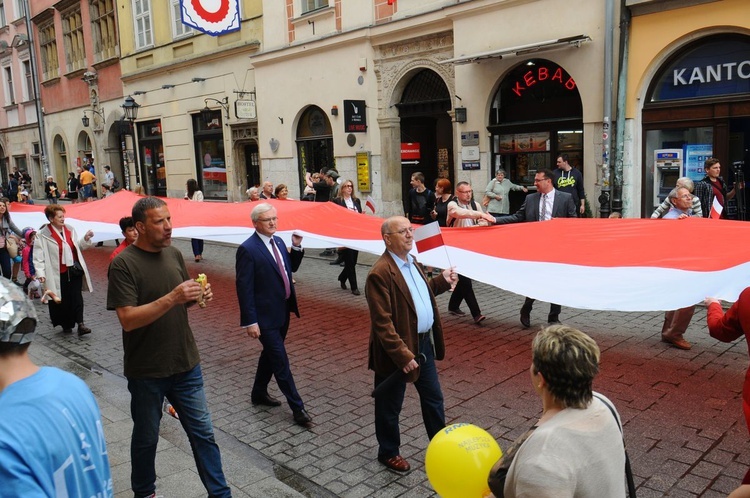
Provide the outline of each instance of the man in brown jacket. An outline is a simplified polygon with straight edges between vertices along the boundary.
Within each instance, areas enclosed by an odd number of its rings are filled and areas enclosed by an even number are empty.
[[[393,374],[397,375],[383,385],[375,397],[375,432],[379,443],[378,460],[390,469],[402,472],[409,471],[410,465],[399,453],[400,440],[399,419],[407,382],[413,382],[419,394],[426,430],[430,439],[445,427],[444,404],[435,362],[444,358],[445,348],[442,327],[435,296],[449,289],[458,279],[453,268],[443,270],[442,276],[427,280],[413,257],[409,254],[413,244],[413,229],[408,219],[403,217],[391,217],[382,224],[381,231],[387,250],[375,263],[367,278],[365,289],[371,320],[371,332],[369,344],[369,368],[374,370],[376,388]]]

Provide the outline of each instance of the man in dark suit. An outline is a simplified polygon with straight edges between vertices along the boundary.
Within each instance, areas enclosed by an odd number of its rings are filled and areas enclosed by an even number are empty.
[[[420,398],[423,420],[430,440],[445,427],[444,401],[434,360],[443,360],[445,353],[443,332],[435,296],[449,289],[458,279],[454,268],[445,269],[440,276],[427,280],[415,259],[409,254],[413,244],[413,228],[406,217],[391,217],[382,224],[381,232],[387,249],[374,264],[367,278],[365,290],[371,321],[368,367],[375,371],[375,387],[380,393],[375,396],[375,433],[379,444],[378,461],[394,471],[407,472],[411,465],[399,454],[400,440],[399,417],[403,402],[407,382],[414,383]],[[386,381],[395,372],[397,377]]]
[[[527,195],[520,209],[514,214],[495,218],[495,224],[505,224],[523,222],[545,221],[554,218],[573,218],[577,217],[576,205],[571,194],[554,189],[553,182],[553,173],[549,170],[542,170],[536,173],[534,183],[538,192]],[[527,297],[520,313],[520,320],[524,328],[530,328],[530,314],[535,300]],[[548,323],[559,323],[560,305],[551,303],[548,318]]]
[[[294,421],[301,426],[308,426],[312,419],[306,410],[295,385],[284,343],[289,325],[290,311],[300,317],[291,273],[299,268],[304,255],[301,245],[302,237],[296,234],[292,235],[292,251],[288,252],[284,242],[273,234],[277,231],[277,210],[268,203],[261,203],[252,210],[251,217],[256,232],[238,247],[236,258],[236,285],[241,316],[241,326],[251,338],[259,338],[263,347],[251,393],[251,402],[256,405],[280,406],[281,402],[271,397],[266,390],[273,375],[293,412]]]

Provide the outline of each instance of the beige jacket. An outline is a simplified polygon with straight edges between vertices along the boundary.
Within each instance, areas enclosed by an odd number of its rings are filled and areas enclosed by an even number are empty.
[[[59,297],[61,295],[60,290],[60,269],[59,246],[51,234],[49,223],[37,232],[34,245],[33,258],[36,274],[38,278],[42,277],[46,278],[45,287]],[[71,237],[80,263],[84,270],[85,274],[83,289],[92,292],[92,286],[89,272],[87,268],[86,263],[81,252],[81,248],[87,249],[93,245],[90,241],[86,241],[83,237],[79,239],[75,230],[72,226],[65,225],[71,233]]]

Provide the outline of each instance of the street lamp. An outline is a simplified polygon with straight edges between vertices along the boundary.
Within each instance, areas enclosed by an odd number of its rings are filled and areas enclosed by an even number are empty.
[[[133,159],[137,184],[140,185],[140,173],[138,163],[138,152],[136,149],[136,132],[134,126],[134,122],[137,118],[140,105],[129,95],[125,100],[122,106],[126,120],[130,121],[130,128],[133,145]],[[125,175],[126,189],[130,190],[130,176],[127,158],[126,156],[126,168]]]
[[[99,115],[102,120],[103,124],[106,124],[106,122],[103,109],[102,110],[90,109],[85,109],[83,112],[84,114],[81,120],[84,127],[88,127],[90,123],[90,118],[85,114],[88,112],[94,113],[98,115]]]
[[[210,124],[212,120],[212,115],[213,111],[207,105],[210,100],[218,104],[222,107],[226,113],[226,122],[230,119],[229,107],[228,103],[229,103],[228,97],[225,96],[222,100],[218,100],[214,98],[205,98],[204,101],[205,106],[200,112],[202,120],[206,125]]]

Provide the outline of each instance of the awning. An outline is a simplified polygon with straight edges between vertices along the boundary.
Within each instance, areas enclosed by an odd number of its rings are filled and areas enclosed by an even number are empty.
[[[570,37],[553,40],[544,41],[530,44],[507,48],[493,50],[470,55],[464,55],[442,61],[439,64],[468,64],[491,58],[497,58],[501,59],[508,56],[522,56],[533,53],[572,46],[579,47],[582,43],[593,40],[588,35],[583,34]]]

